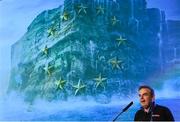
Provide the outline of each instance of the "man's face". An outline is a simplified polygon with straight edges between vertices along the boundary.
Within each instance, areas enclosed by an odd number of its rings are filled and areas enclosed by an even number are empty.
[[[139,90],[139,98],[141,106],[146,109],[147,108],[149,107],[151,102],[154,100],[154,96],[151,95],[151,91],[147,88],[143,88]]]

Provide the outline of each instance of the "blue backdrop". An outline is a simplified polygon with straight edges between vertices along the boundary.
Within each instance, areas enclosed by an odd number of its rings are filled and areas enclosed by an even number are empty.
[[[180,45],[179,41],[180,23],[180,10],[178,5],[180,5],[179,0],[79,0],[56,0],[46,1],[40,0],[36,1],[8,0],[1,0],[0,3],[0,87],[0,120],[66,120],[111,121],[131,100],[135,103],[128,111],[120,116],[118,120],[133,120],[134,115],[140,106],[138,102],[137,88],[143,84],[152,86],[155,90],[156,94],[156,102],[170,108],[176,120],[180,120],[178,116],[179,112],[178,108],[180,100]]]

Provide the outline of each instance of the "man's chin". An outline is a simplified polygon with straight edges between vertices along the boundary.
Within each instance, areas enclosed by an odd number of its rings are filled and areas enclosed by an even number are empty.
[[[149,108],[148,107],[148,105],[143,105],[142,103],[142,107],[145,109]]]

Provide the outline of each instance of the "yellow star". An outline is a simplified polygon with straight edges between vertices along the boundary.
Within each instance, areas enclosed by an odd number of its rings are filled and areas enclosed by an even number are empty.
[[[87,10],[86,12],[87,7],[82,4],[78,6],[78,14],[80,14],[82,12],[86,14],[87,14]]]
[[[121,35],[120,37],[115,40],[118,41],[118,46],[123,45],[124,45],[128,42],[127,41],[124,37],[123,39]]]
[[[96,78],[93,79],[96,81],[96,88],[100,86],[101,86],[105,88],[104,81],[108,80],[106,79],[108,78],[102,78],[101,74],[98,74],[100,75]]]
[[[75,97],[78,93],[82,92],[80,91],[82,90],[87,86],[82,84],[81,85],[81,80],[79,80],[77,85],[72,86],[75,88]]]
[[[65,83],[66,85],[66,81],[61,78],[60,79],[56,81],[57,88],[59,89],[59,87],[62,91],[64,88]]]
[[[95,9],[97,10],[97,14],[104,14],[104,8],[100,6],[99,6]]]
[[[56,29],[52,27],[48,29],[47,34],[48,32],[48,37],[53,36],[55,36],[56,32]]]
[[[69,18],[69,13],[65,11],[61,17],[61,18],[63,21],[67,21]]]
[[[113,17],[111,20],[113,26],[114,25],[118,22],[120,21],[114,16]]]
[[[121,60],[116,59],[118,58],[114,58],[110,60],[111,65],[112,63],[113,70],[115,68],[120,69],[124,68],[122,66],[123,61]]]
[[[48,49],[47,45],[46,45],[43,50],[43,52],[46,56],[48,53]]]
[[[44,68],[45,72],[47,72],[50,77],[52,73],[51,71],[52,67],[52,66],[46,65]]]

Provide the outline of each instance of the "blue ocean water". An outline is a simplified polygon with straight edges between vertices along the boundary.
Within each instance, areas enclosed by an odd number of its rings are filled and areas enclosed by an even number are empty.
[[[39,104],[35,105],[25,106],[25,104],[19,103],[22,104],[18,106],[16,102],[16,106],[12,105],[6,106],[1,106],[2,108],[0,111],[0,121],[6,121],[10,120],[21,121],[25,120],[32,121],[112,121],[117,114],[122,111],[122,109],[130,102],[123,102],[123,104],[95,104],[87,101],[81,102],[77,105],[77,100],[74,104],[73,102],[67,104],[55,103],[50,103],[48,104],[44,102],[42,102]],[[179,117],[180,111],[180,99],[159,99],[155,101],[157,102],[155,103],[166,106],[171,110],[174,116],[176,121],[180,119],[180,115]],[[132,106],[117,119],[117,121],[133,121],[134,116],[135,112],[139,109],[140,105],[139,104],[135,102]],[[13,105],[13,100],[12,103]]]

